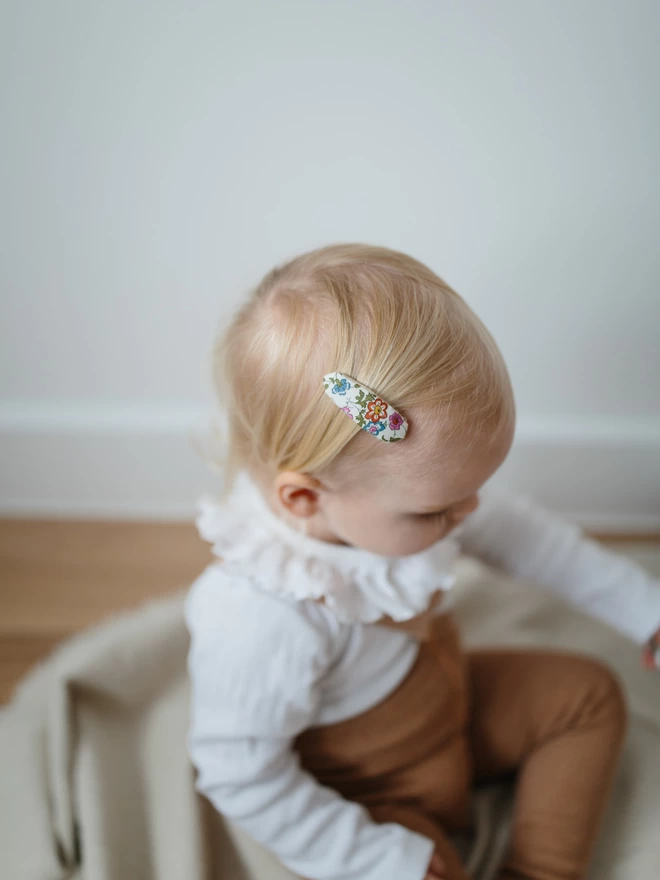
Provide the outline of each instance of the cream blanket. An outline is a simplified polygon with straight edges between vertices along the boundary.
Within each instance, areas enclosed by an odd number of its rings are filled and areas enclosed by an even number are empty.
[[[187,637],[182,616],[182,595],[155,602],[113,619],[69,641],[24,680],[11,704],[0,713],[0,879],[11,880],[286,880],[291,877],[272,857],[232,828],[226,828],[206,802],[196,795],[185,746],[188,703],[186,668]],[[660,676],[641,669],[638,648],[612,631],[535,588],[496,574],[471,560],[461,560],[456,609],[468,645],[512,644],[577,649],[604,658],[617,670],[627,689],[632,717],[630,731],[592,867],[589,880],[657,880],[660,876]],[[505,787],[484,790],[475,795],[476,838],[465,842],[466,860],[475,879],[490,880],[506,838],[510,793]]]

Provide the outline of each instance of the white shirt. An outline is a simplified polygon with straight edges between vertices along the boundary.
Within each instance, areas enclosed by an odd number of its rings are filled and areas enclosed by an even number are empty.
[[[349,718],[380,702],[401,682],[416,660],[417,644],[411,635],[371,623],[386,614],[400,621],[421,612],[437,589],[448,591],[454,583],[453,564],[461,550],[521,577],[531,578],[565,596],[641,642],[660,625],[660,585],[635,564],[582,537],[581,531],[522,498],[483,492],[479,509],[448,537],[422,552],[405,557],[381,557],[362,549],[327,543],[300,534],[272,513],[256,486],[242,473],[229,500],[222,505],[203,500],[197,526],[222,561],[208,567],[191,588],[186,604],[186,618],[191,637],[189,660],[192,694],[189,751],[198,772],[197,785],[219,811],[276,854],[294,873],[317,880],[422,880],[434,849],[431,841],[398,825],[375,825],[364,808],[321,786],[301,768],[291,743],[304,729]]]

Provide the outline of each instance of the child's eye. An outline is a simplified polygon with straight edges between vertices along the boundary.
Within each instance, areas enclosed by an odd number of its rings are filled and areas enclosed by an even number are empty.
[[[446,515],[447,511],[446,509],[441,511],[416,514],[417,518],[426,519],[438,519]]]

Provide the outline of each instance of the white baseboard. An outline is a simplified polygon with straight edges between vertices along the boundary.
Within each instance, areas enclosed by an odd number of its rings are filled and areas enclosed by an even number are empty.
[[[12,405],[0,405],[0,512],[4,515],[154,519],[186,519],[192,517],[197,496],[218,486],[217,479],[208,469],[196,441],[205,423],[205,412],[197,407],[175,407]],[[520,418],[514,450],[494,481],[524,493],[589,529],[614,532],[660,532],[660,419],[544,418]]]

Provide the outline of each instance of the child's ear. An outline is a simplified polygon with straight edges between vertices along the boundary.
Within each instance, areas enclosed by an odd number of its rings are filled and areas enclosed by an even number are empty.
[[[279,504],[291,515],[301,518],[307,518],[315,515],[319,509],[319,494],[321,486],[319,481],[307,475],[296,472],[281,472],[275,480],[275,494]]]

